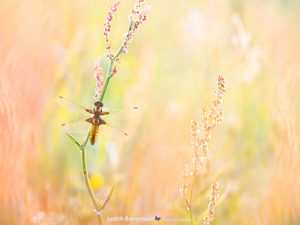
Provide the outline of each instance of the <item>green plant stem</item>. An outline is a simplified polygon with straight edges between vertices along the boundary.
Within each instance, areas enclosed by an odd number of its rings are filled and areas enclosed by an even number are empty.
[[[191,225],[193,225],[192,209],[192,201],[193,191],[195,179],[196,174],[197,162],[195,162],[195,164],[192,183],[191,189],[190,198],[189,204],[190,202],[190,208],[189,212],[191,221]]]
[[[86,160],[86,149],[83,149],[81,152],[81,158],[82,166],[82,170],[85,182],[88,192],[91,198],[95,208],[96,209],[98,210],[98,204],[93,192],[88,178],[88,174]]]
[[[116,54],[113,59],[113,60],[117,59],[115,58],[118,57],[124,47],[123,48],[123,44],[122,44]],[[128,30],[129,32],[132,28],[131,27],[133,23],[133,18],[131,21],[130,19],[129,28],[128,26]]]
[[[128,29],[129,32],[132,28],[133,27],[131,27],[133,23],[133,19],[131,19],[130,22]]]
[[[107,87],[112,76],[112,71],[113,65],[115,61],[115,59],[119,56],[121,52],[124,47],[123,44],[122,44],[119,49],[115,55],[110,61],[108,68],[107,75],[107,77],[104,84],[103,89],[99,98],[100,101],[104,101],[103,100]],[[133,19],[131,20],[130,21],[128,31],[132,30],[131,29],[131,27],[133,23]]]
[[[90,130],[87,134],[85,139],[83,143],[80,148],[80,150],[81,150],[85,149],[89,139],[90,135]]]
[[[80,148],[81,150],[81,156],[82,170],[84,179],[88,192],[96,210],[99,211],[100,207],[100,206],[95,196],[91,187],[88,175],[87,165],[86,160],[86,146],[88,142],[90,134],[90,131],[89,131],[84,141],[84,142]],[[99,225],[102,225],[102,216],[100,215],[98,215],[98,221]]]
[[[113,59],[114,61],[116,57],[118,57],[124,47],[123,44],[122,44],[114,57]]]
[[[103,99],[108,85],[111,77],[112,77],[112,69],[114,61],[115,60],[111,60],[108,67],[107,77],[104,84],[103,89],[99,98],[100,101],[104,100]]]
[[[98,215],[98,221],[99,225],[100,225],[104,224],[102,222],[102,215]]]

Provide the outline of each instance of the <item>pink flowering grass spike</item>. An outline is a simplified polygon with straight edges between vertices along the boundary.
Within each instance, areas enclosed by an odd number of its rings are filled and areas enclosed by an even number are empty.
[[[190,174],[192,181],[190,194],[190,198],[187,197],[187,177],[188,179],[187,170],[187,166],[184,166],[182,176],[184,178],[184,182],[181,184],[180,189],[181,196],[185,199],[189,212],[191,221],[191,225],[193,225],[192,207],[193,193],[193,189],[194,187],[196,174],[200,173],[203,166],[203,161],[207,158],[209,151],[208,146],[211,136],[212,131],[218,126],[216,125],[223,121],[223,112],[220,107],[222,103],[224,92],[225,94],[225,79],[223,75],[218,76],[217,86],[218,88],[215,92],[216,98],[212,100],[212,105],[209,109],[206,107],[202,107],[202,115],[203,119],[201,125],[201,129],[199,123],[193,119],[191,122],[191,135],[192,139],[191,142],[192,146],[191,150],[194,156],[192,160],[194,164],[194,170]],[[218,198],[218,184],[214,183],[212,186],[211,198],[211,202],[209,206],[209,216],[205,217],[204,224],[209,224],[213,217],[214,213],[213,209],[216,203],[216,199]],[[202,128],[202,135],[199,134]]]
[[[191,122],[191,133],[192,141],[191,139],[192,147],[191,151],[193,152],[194,156],[193,161],[195,164],[195,168],[196,168],[194,172],[191,172],[191,176],[193,176],[193,175],[201,172],[201,169],[203,165],[203,160],[205,160],[201,157],[200,157],[201,139],[199,138],[200,130],[199,124],[197,121],[193,120]]]
[[[214,92],[217,98],[212,100],[212,106],[211,106],[209,111],[207,111],[207,107],[202,107],[203,114],[202,115],[203,118],[202,123],[201,129],[203,130],[202,136],[200,142],[201,142],[201,146],[202,158],[206,158],[209,152],[208,148],[208,144],[210,140],[211,136],[211,132],[216,128],[218,124],[223,122],[223,112],[220,107],[221,103],[222,105],[223,95],[224,95],[226,86],[225,85],[225,79],[223,75],[219,75],[217,85],[218,89]]]
[[[103,84],[104,74],[103,70],[100,66],[100,57],[98,56],[99,57],[95,60],[94,61],[94,72],[95,70],[94,76],[96,80],[96,85],[94,99],[97,100],[98,100],[103,88]]]
[[[105,21],[104,35],[106,43],[107,58],[111,60],[112,65],[109,67],[110,69],[108,72],[108,77],[111,77],[117,73],[116,69],[117,65],[121,64],[121,56],[127,54],[128,54],[128,49],[127,51],[128,43],[133,39],[133,35],[136,31],[136,30],[139,26],[141,24],[147,19],[147,15],[150,11],[151,6],[149,5],[146,6],[145,9],[141,10],[141,4],[145,1],[143,0],[138,0],[134,7],[131,11],[131,13],[129,17],[130,23],[128,30],[123,36],[123,41],[119,49],[116,53],[115,56],[112,52],[109,37],[111,30],[112,26],[111,23],[114,17],[113,15],[117,10],[121,2],[121,0],[115,0],[114,5],[110,6],[106,22]],[[134,20],[135,15],[137,15],[138,19]],[[113,67],[114,62],[118,63]],[[110,70],[112,69],[113,71]]]
[[[117,69],[115,65],[112,70],[112,76],[116,74],[117,74]]]
[[[188,188],[187,181],[189,178],[188,173],[188,169],[187,165],[183,165],[183,170],[181,175],[182,175],[183,180],[184,180],[180,186],[180,191],[181,197],[183,197],[186,203],[187,207],[187,208],[189,211],[191,206],[188,198],[187,189]]]
[[[129,53],[128,52],[127,48],[129,41],[130,43],[133,38],[133,36],[136,32],[136,31],[140,24],[141,24],[147,19],[147,15],[150,11],[150,9],[152,5],[147,5],[144,10],[140,10],[141,6],[141,4],[145,1],[143,0],[138,0],[134,7],[131,11],[131,15],[129,16],[129,20],[132,21],[131,24],[129,31],[126,32],[123,36],[124,39],[123,44],[123,48],[121,52],[121,55]],[[134,16],[137,15],[138,15],[138,19],[134,20]]]
[[[118,6],[120,5],[121,1],[122,0],[115,0],[114,4],[110,6],[108,14],[109,15],[105,18],[107,19],[105,23],[104,24],[105,28],[104,29],[104,34],[103,32],[106,41],[106,45],[107,57],[108,58],[112,59],[113,57],[113,52],[112,54],[110,43],[109,36],[111,29],[111,23],[113,19],[114,18],[113,13],[117,12]]]
[[[219,197],[219,194],[218,183],[216,182],[211,185],[211,191],[209,195],[210,197],[210,201],[208,207],[208,216],[207,216],[203,218],[204,224],[205,225],[210,225],[210,223],[213,219],[214,215],[214,209],[216,205],[216,202]]]

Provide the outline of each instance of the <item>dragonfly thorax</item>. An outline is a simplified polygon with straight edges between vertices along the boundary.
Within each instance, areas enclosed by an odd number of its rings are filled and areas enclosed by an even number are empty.
[[[93,118],[93,119],[97,119],[100,120],[101,118],[101,111],[95,111],[94,109]]]

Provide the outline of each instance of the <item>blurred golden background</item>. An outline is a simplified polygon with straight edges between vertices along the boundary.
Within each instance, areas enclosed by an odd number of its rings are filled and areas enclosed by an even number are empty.
[[[131,139],[125,143],[99,137],[96,145],[87,147],[88,170],[97,199],[104,199],[113,183],[118,182],[115,191],[103,214],[104,224],[151,224],[155,222],[106,222],[106,218],[116,216],[178,218],[188,218],[188,212],[179,192],[182,164],[187,164],[192,169],[192,156],[190,138],[190,121],[194,119],[201,122],[201,106],[211,106],[218,75],[223,74],[226,79],[227,91],[223,100],[224,122],[213,132],[209,148],[210,152],[202,171],[196,178],[193,203],[194,224],[202,224],[209,200],[210,185],[215,181],[219,183],[220,195],[215,211],[215,217],[211,224],[300,224],[299,134],[300,42],[300,2],[291,0],[243,1],[239,0],[165,1],[147,0],[145,4],[154,4],[147,20],[138,30],[128,48],[129,54],[122,57],[122,63],[118,68],[118,74],[111,79],[104,101],[105,107],[120,109],[139,106],[142,112],[135,118],[125,121],[108,121],[113,125],[128,133]],[[106,57],[103,24],[112,0],[70,1],[47,0],[43,1],[23,0],[5,0],[0,2],[0,171],[0,225],[29,224],[97,224],[97,219],[83,181],[80,163],[80,152],[67,136],[58,130],[61,124],[84,118],[65,111],[53,99],[60,95],[83,106],[92,107],[95,84],[93,62],[98,55],[102,56],[101,65],[107,72],[108,61]],[[135,0],[122,1],[113,23],[110,38],[114,53],[119,47],[129,22],[128,18]],[[160,222],[160,224],[186,224],[187,222]],[[85,135],[77,135],[80,142]]]

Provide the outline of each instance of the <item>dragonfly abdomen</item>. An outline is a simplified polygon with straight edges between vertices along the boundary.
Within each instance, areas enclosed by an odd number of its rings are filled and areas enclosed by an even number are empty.
[[[99,125],[92,125],[91,129],[90,140],[91,145],[94,145],[97,139],[99,131]]]

